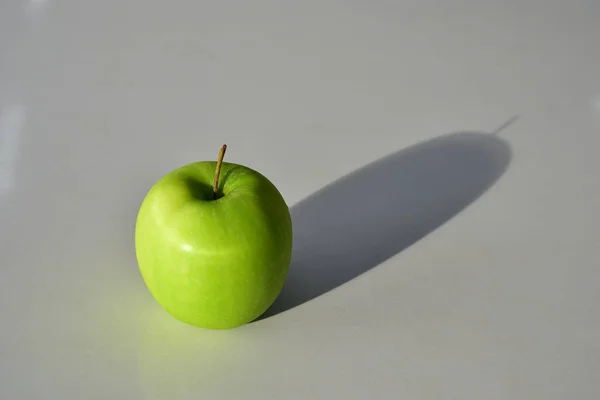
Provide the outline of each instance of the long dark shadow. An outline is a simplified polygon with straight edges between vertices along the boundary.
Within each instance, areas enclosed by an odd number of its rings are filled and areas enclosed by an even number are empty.
[[[502,139],[492,134],[463,132],[444,135],[399,151],[364,167],[336,181],[295,205],[291,209],[294,232],[294,241],[292,261],[284,289],[273,305],[259,320],[272,316],[302,304],[341,285],[374,267],[408,247],[443,224],[479,197],[504,173],[512,157],[510,146]]]

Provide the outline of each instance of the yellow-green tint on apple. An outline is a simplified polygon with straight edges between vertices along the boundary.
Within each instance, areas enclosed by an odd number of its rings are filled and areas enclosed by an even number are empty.
[[[139,210],[135,231],[136,254],[140,270],[147,287],[160,305],[177,319],[203,328],[222,329],[234,328],[249,322],[261,315],[274,301],[283,287],[291,259],[292,239],[292,226],[289,209],[279,191],[266,177],[247,167],[231,163],[222,163],[218,195],[214,201],[212,185],[217,162],[206,162],[188,164],[173,171],[163,177],[150,189]]]

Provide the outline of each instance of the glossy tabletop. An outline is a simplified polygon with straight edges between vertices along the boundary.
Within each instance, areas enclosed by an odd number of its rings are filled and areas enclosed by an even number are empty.
[[[3,0],[0,4],[0,399],[545,399],[600,399],[600,259],[596,245],[600,234],[600,2],[596,0],[378,0],[132,1]],[[294,225],[294,255],[285,288],[273,307],[259,320],[231,331],[207,331],[176,321],[155,302],[145,286],[136,263],[133,235],[137,210],[148,189],[165,173],[188,162],[215,159],[222,143],[229,144],[226,159],[261,171],[278,187],[290,207]]]

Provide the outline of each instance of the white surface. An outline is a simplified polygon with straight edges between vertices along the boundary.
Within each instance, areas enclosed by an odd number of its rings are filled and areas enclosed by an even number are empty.
[[[419,1],[165,1],[2,1],[0,13],[0,399],[180,399],[301,399],[314,398],[367,399],[600,399],[600,263],[595,246],[600,233],[600,157],[600,4],[597,0]],[[335,180],[391,153],[453,131],[492,131],[516,115],[518,119],[497,134],[512,147],[512,159],[504,175],[481,197],[419,241],[344,285],[290,310],[228,332],[210,332],[189,327],[170,318],[150,296],[139,275],[133,251],[133,229],[137,208],[149,186],[165,172],[187,162],[215,158],[221,143],[229,144],[227,159],[256,168],[278,185],[291,207]],[[411,194],[420,184],[418,179],[398,190]],[[383,190],[396,184],[393,177],[379,181]],[[347,193],[370,202],[370,193]]]

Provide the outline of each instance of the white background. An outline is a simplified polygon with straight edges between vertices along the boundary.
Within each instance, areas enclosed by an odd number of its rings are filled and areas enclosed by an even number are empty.
[[[123,1],[3,0],[0,4],[0,399],[312,399],[568,399],[600,398],[600,262],[595,247],[600,236],[600,22],[600,3],[596,0],[432,0],[178,1],[138,0]],[[216,158],[221,143],[228,143],[227,159],[259,170],[276,184],[295,214],[302,212],[328,226],[324,243],[305,218],[300,243],[321,243],[301,250],[311,265],[293,264],[291,271],[313,283],[294,278],[290,290],[303,291],[335,276],[327,257],[343,262],[367,249],[394,248],[379,263],[375,253],[356,268],[366,270],[348,282],[288,310],[231,331],[205,331],[182,324],[166,314],[151,297],[139,275],[132,245],[136,211],[147,190],[163,173],[189,162]],[[458,134],[425,156],[402,150],[448,133],[479,132],[483,145]],[[336,187],[336,180],[392,153],[390,168],[371,169],[376,179],[370,186],[356,177]],[[479,198],[463,191],[473,179],[489,180],[479,167],[493,174],[503,166],[507,169]],[[300,202],[333,183],[326,210]],[[500,142],[510,145],[510,157],[491,161]],[[451,160],[444,152],[466,145],[471,153]],[[398,248],[395,234],[428,233],[420,240],[405,237]],[[378,219],[360,230],[365,217],[361,204]],[[402,201],[413,193],[430,193],[434,197],[414,197],[408,209]],[[434,179],[452,172],[465,172],[465,179]]]

